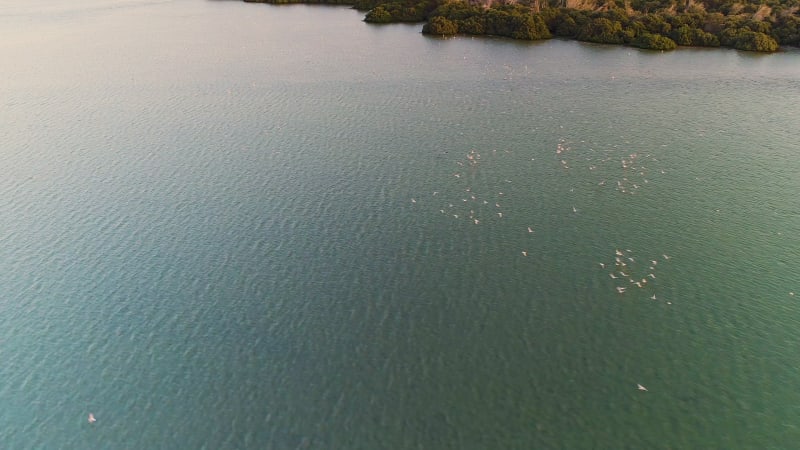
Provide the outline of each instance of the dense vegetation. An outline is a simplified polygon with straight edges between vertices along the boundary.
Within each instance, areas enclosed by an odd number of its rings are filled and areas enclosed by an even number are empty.
[[[669,50],[681,46],[729,47],[749,51],[772,52],[778,50],[779,46],[800,46],[800,0],[702,0],[390,0],[244,0],[277,4],[290,3],[319,3],[352,5],[359,10],[367,11],[365,21],[373,23],[424,22],[423,33],[445,36],[457,34],[492,35],[528,40],[546,39],[555,36],[600,43],[620,44],[658,50]]]

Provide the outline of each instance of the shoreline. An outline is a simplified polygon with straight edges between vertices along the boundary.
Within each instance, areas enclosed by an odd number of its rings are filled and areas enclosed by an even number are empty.
[[[800,48],[800,15],[791,8],[787,12],[770,10],[772,15],[765,15],[763,8],[754,13],[724,14],[693,3],[679,11],[674,0],[666,0],[669,7],[653,12],[638,11],[632,8],[630,0],[611,1],[596,9],[577,9],[558,6],[563,4],[572,5],[573,0],[549,0],[556,5],[543,5],[537,0],[523,0],[529,3],[487,4],[454,0],[284,0],[242,0],[246,3],[262,3],[274,5],[296,4],[348,6],[365,13],[364,21],[373,24],[422,23],[422,33],[444,37],[457,35],[505,37],[520,40],[542,40],[556,37],[585,42],[619,45],[659,51],[671,50],[681,47],[695,48],[699,47],[726,48],[762,53],[774,53],[790,47]]]

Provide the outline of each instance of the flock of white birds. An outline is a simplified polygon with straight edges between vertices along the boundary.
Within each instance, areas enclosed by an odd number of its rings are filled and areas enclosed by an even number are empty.
[[[647,154],[625,152],[616,145],[604,151],[596,151],[590,148],[575,153],[566,139],[560,139],[555,146],[555,160],[559,169],[567,173],[575,168],[584,169],[598,174],[595,179],[596,189],[612,188],[620,194],[633,195],[650,183],[648,176],[652,174],[665,174],[665,170],[651,170],[647,165],[658,162],[657,158]],[[485,160],[484,156],[476,150],[470,150],[462,159],[455,161],[456,168],[452,175],[458,186],[457,191],[462,193],[455,198],[451,197],[453,189],[434,191],[430,194],[435,200],[439,213],[455,220],[462,220],[477,226],[502,221],[508,217],[503,207],[507,198],[503,185],[513,183],[510,179],[494,180],[490,183],[476,183],[482,185],[491,184],[491,188],[475,189],[473,185],[479,167]],[[601,269],[607,271],[614,291],[621,295],[631,295],[635,293],[640,297],[652,300],[664,300],[656,293],[658,264],[669,262],[669,256],[649,257],[634,255],[630,249],[615,249],[613,259],[597,263]],[[536,230],[535,224],[525,224],[521,232],[533,235]],[[512,152],[492,150],[488,156],[493,157]],[[523,248],[518,250],[521,257],[529,257],[529,250]],[[578,215],[579,209],[572,204],[570,212]],[[410,198],[413,204],[419,203],[417,198]],[[441,195],[446,191],[451,195]],[[606,179],[599,173],[605,173]]]

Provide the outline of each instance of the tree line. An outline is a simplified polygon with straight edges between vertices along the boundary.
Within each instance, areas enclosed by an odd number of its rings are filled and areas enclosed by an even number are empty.
[[[547,39],[555,36],[590,42],[627,45],[656,50],[670,50],[679,46],[726,47],[749,51],[774,52],[781,46],[800,46],[800,0],[769,0],[761,2],[724,0],[608,0],[598,6],[594,0],[576,2],[568,0],[496,0],[488,5],[461,0],[244,0],[249,2],[281,3],[313,3],[346,4],[366,12],[365,21],[371,23],[424,22],[423,33],[444,36],[459,34],[504,36],[515,39],[532,40]]]

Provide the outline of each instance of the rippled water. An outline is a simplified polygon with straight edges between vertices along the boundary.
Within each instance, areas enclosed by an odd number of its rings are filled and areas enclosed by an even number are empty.
[[[257,5],[222,1],[51,1],[0,7],[0,119],[0,361],[0,440],[6,448],[637,448],[793,448],[800,439],[800,276],[800,196],[797,124],[800,120],[800,62],[797,52],[755,55],[727,50],[684,50],[661,53],[560,41],[525,43],[496,39],[433,39],[419,34],[419,25],[368,26],[360,13],[344,8]]]

